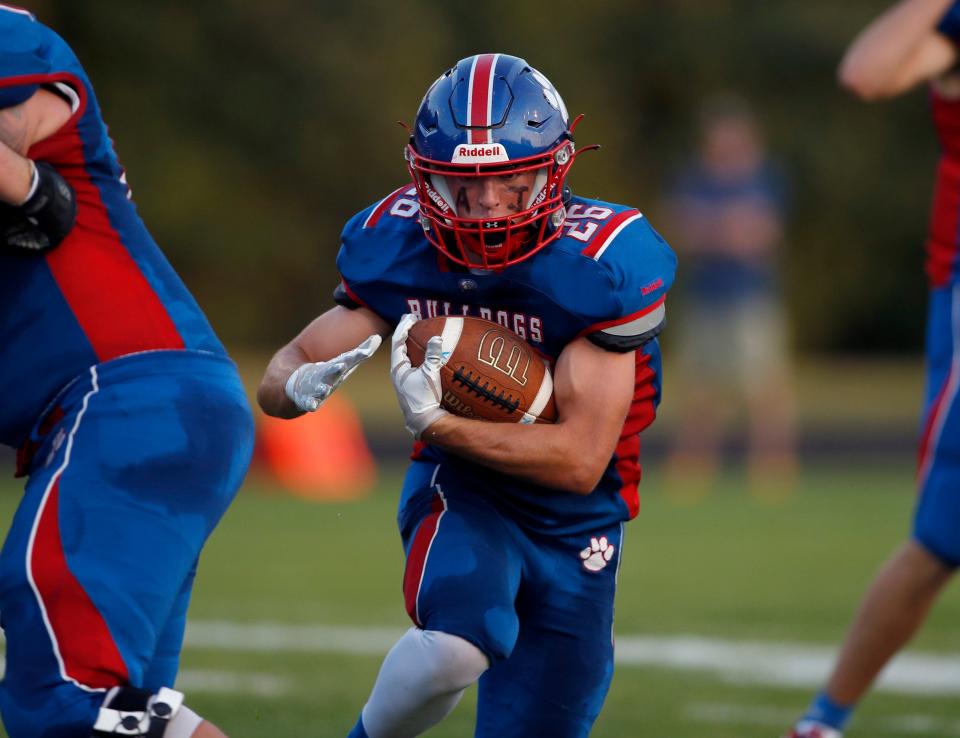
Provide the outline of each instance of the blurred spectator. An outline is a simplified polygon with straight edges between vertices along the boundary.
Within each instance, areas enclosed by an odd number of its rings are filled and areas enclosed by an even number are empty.
[[[699,151],[695,160],[683,167],[670,194],[669,211],[673,236],[681,257],[680,310],[672,328],[678,339],[673,355],[678,358],[683,391],[673,397],[680,407],[680,416],[669,466],[671,489],[688,495],[707,492],[719,465],[723,427],[733,412],[746,412],[750,484],[758,494],[770,495],[790,488],[795,468],[793,405],[787,349],[786,330],[777,271],[783,232],[785,192],[783,180],[768,160],[755,119],[744,101],[728,95],[711,100],[703,107]]]

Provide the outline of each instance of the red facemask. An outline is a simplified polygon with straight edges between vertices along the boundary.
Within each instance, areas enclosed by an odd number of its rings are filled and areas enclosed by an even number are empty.
[[[565,140],[549,151],[523,159],[485,163],[454,164],[423,158],[409,145],[406,150],[408,168],[418,192],[421,220],[427,239],[453,262],[468,267],[499,270],[529,258],[561,235],[560,227],[565,217],[563,198],[564,181],[576,156],[573,141]],[[531,190],[511,213],[493,218],[468,217],[462,202],[459,207],[454,193],[459,192],[458,180],[465,178],[501,177],[506,173],[515,174],[536,172]]]

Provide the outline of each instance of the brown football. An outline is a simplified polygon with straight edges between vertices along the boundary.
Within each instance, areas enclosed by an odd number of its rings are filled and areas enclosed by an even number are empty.
[[[413,325],[407,339],[407,353],[412,365],[419,366],[423,361],[427,343],[432,336],[439,335],[443,337],[443,351],[450,357],[441,370],[442,407],[456,415],[496,422],[553,423],[556,418],[552,376],[547,362],[520,336],[496,323],[475,317],[445,316],[420,320]]]

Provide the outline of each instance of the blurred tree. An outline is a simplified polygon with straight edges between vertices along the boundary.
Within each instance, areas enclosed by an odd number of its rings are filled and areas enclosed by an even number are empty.
[[[572,111],[589,113],[578,132],[580,142],[602,142],[605,150],[582,158],[573,176],[573,186],[584,194],[635,203],[655,218],[664,178],[692,140],[700,101],[717,90],[733,90],[752,100],[795,189],[786,273],[795,335],[803,350],[911,352],[919,345],[925,298],[921,253],[935,148],[921,93],[889,105],[883,115],[845,98],[834,83],[834,71],[845,43],[885,0],[791,3],[727,0],[554,2],[548,6],[493,0],[478,14],[476,6],[415,0],[405,3],[210,0],[204,3],[97,0],[25,0],[27,6],[68,39],[89,69],[145,219],[228,343],[272,348],[330,303],[339,230],[347,217],[406,180],[401,151],[406,135],[394,122],[411,120],[426,86],[456,59],[475,52],[499,50],[523,56],[551,77]]]

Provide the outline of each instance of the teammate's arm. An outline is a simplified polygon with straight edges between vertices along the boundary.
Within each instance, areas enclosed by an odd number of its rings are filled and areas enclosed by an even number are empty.
[[[40,88],[24,103],[0,109],[0,246],[39,252],[53,248],[62,242],[73,228],[77,215],[77,205],[74,190],[50,163],[32,161],[26,155],[34,144],[52,135],[70,119],[73,113],[71,106],[56,94]]]
[[[309,409],[314,409],[361,363],[370,357],[380,343],[374,336],[382,337],[392,332],[389,324],[367,308],[348,309],[337,305],[315,319],[290,342],[277,352],[268,365],[258,391],[257,399],[260,406],[268,415],[284,418],[297,417]],[[301,403],[295,403],[290,395],[296,391],[301,398]],[[312,407],[303,403],[310,403],[310,396],[317,401]],[[300,387],[294,390],[298,378]],[[292,376],[299,371],[298,377]]]
[[[50,136],[62,127],[72,115],[71,107],[62,97],[41,88],[23,103],[0,110],[0,200],[11,205],[21,205],[28,198],[35,169],[33,163],[26,155],[32,145]]]
[[[957,49],[953,42],[935,29],[954,0],[901,0],[863,29],[850,45],[841,62],[838,72],[840,84],[866,101],[892,97],[945,73],[957,62]]]
[[[590,494],[597,485],[613,454],[632,400],[635,380],[635,352],[615,353],[599,348],[584,337],[569,344],[560,355],[554,375],[554,389],[559,418],[555,424],[525,425],[487,422],[445,414],[422,433],[422,440],[499,471],[543,485],[582,495]]]
[[[10,205],[18,206],[27,200],[30,192],[34,170],[34,165],[32,161],[22,156],[15,147],[20,142],[19,131],[9,131],[10,135],[9,139],[4,135],[9,132],[0,126],[0,201]],[[0,112],[0,120],[12,118],[14,109],[7,109]]]

